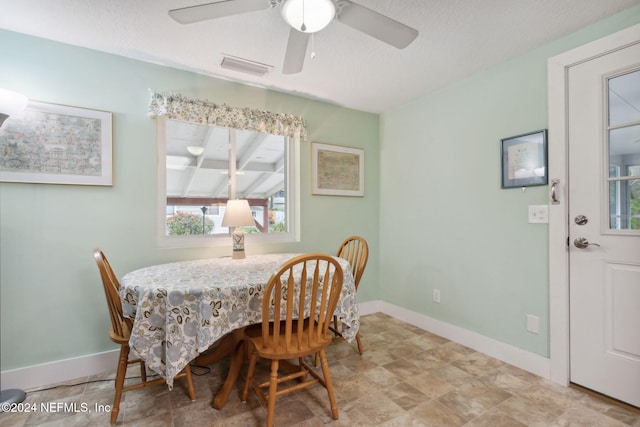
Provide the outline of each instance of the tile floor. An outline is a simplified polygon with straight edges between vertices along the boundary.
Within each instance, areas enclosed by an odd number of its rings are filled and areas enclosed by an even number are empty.
[[[319,385],[279,398],[276,405],[276,426],[312,427],[327,424],[335,426],[464,426],[468,427],[565,426],[627,426],[640,427],[640,411],[611,404],[576,389],[563,387],[487,356],[382,314],[363,316],[361,329],[365,351],[361,358],[354,345],[343,342],[331,345],[327,351],[340,412],[340,420],[334,421],[331,417],[325,389]],[[239,384],[222,411],[211,408],[212,396],[221,386],[228,364],[224,361],[206,368],[193,367],[197,398],[194,403],[189,400],[180,380],[171,393],[162,385],[125,393],[117,425],[129,426],[242,426],[263,426],[267,412],[252,393],[247,403],[239,402]],[[69,381],[66,386],[45,390],[28,392],[26,403],[49,404],[50,412],[17,413],[0,413],[0,426],[20,427],[25,426],[109,426],[110,413],[96,411],[96,405],[111,405],[113,396],[113,373],[100,376]],[[64,404],[70,409],[74,403],[80,411],[86,404],[87,412],[65,412]]]

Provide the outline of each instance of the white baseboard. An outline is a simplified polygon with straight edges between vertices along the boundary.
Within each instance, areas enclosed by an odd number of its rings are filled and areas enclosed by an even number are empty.
[[[380,312],[463,345],[544,378],[550,378],[550,359],[518,348],[479,334],[407,309],[379,300],[362,303],[358,304],[360,315],[372,314]],[[15,388],[26,390],[34,389],[87,376],[95,375],[114,370],[117,364],[118,350],[100,353],[2,372],[0,374],[0,385],[3,390]]]
[[[87,355],[13,370],[0,372],[0,385],[3,390],[12,389],[32,390],[49,385],[68,381],[88,376],[114,371],[117,365],[119,350],[111,351]]]
[[[381,303],[380,299],[375,301],[371,301],[360,303],[358,303],[358,307],[359,313],[362,316],[376,313],[381,312]]]
[[[463,345],[544,378],[550,379],[550,359],[513,346],[474,332],[395,305],[381,300],[379,306],[382,313]]]

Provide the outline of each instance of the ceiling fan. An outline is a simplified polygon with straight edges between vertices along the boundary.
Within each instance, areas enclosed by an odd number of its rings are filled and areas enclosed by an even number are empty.
[[[291,26],[285,56],[282,72],[286,74],[294,74],[302,71],[305,57],[311,34],[321,30],[334,19],[353,28],[399,49],[405,48],[417,37],[418,31],[397,21],[349,0],[225,0],[193,6],[170,10],[169,15],[176,21],[182,24],[186,24],[271,8],[280,7],[283,18]]]

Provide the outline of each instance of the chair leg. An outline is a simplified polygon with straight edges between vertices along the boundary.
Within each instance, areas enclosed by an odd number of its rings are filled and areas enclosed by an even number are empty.
[[[119,408],[122,395],[122,392],[128,364],[129,349],[128,345],[121,345],[116,375],[114,401],[111,413],[111,425],[115,424],[117,420],[119,412]]]
[[[276,397],[277,389],[278,376],[279,360],[272,360],[271,369],[270,381],[269,388],[268,405],[267,422],[267,427],[272,427],[274,418]]]
[[[254,350],[250,357],[250,361],[244,386],[241,398],[242,403],[247,401],[250,385],[253,379],[254,372],[257,359],[257,354]]]
[[[141,381],[142,383],[146,383],[147,382],[146,369],[145,363],[141,360],[139,363],[141,376]]]
[[[339,419],[338,409],[335,397],[329,368],[324,349],[321,349],[319,353],[321,361],[321,365],[323,373],[324,379],[325,384],[329,398],[331,409],[332,415],[335,420]]]
[[[304,357],[300,357],[298,360],[300,368],[300,371],[305,371],[306,373],[305,375],[300,377],[299,380],[299,382],[304,382],[309,374],[308,373],[307,369],[305,367]],[[316,356],[317,358],[317,353]]]
[[[186,382],[187,382],[188,394],[191,400],[195,402],[195,390],[193,382],[191,370],[189,362],[185,367],[184,369]]]
[[[360,355],[364,354],[363,353],[363,349],[360,336],[360,335],[359,331],[356,335],[356,338],[358,350]]]

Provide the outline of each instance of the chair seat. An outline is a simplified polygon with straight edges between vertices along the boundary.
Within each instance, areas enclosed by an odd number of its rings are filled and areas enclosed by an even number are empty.
[[[114,342],[118,344],[128,344],[131,335],[130,328],[129,324],[123,320],[119,322],[121,323],[121,328],[122,332],[120,334],[116,332],[113,328],[110,328],[109,333],[110,339]]]
[[[296,331],[297,327],[295,321],[291,335],[289,348],[286,347],[284,335],[277,346],[268,340],[266,345],[262,335],[262,325],[258,324],[250,326],[245,329],[245,337],[252,341],[256,351],[260,357],[272,360],[284,360],[302,357],[306,355],[315,353],[330,343],[333,339],[330,334],[321,335],[319,340],[310,339],[308,331],[309,326],[306,320],[301,335]],[[269,330],[272,337],[273,329],[273,324],[270,324]]]

